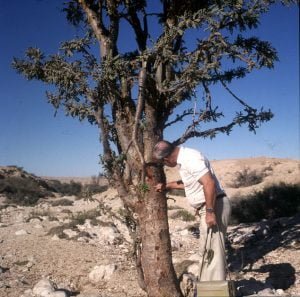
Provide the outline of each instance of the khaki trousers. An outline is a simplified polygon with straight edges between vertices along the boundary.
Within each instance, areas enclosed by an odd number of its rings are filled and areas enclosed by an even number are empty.
[[[227,196],[222,198],[216,199],[215,208],[215,212],[218,226],[213,226],[212,230],[209,234],[208,240],[206,240],[208,232],[207,224],[205,220],[206,214],[205,207],[199,211],[200,223],[199,230],[200,228],[200,242],[199,246],[200,260],[200,268],[201,270],[202,261],[205,250],[205,242],[207,250],[212,249],[214,253],[212,258],[210,262],[207,252],[205,254],[203,266],[200,281],[225,280],[226,278],[226,257],[223,246],[221,245],[225,243],[225,238],[228,224],[231,212],[231,204]]]

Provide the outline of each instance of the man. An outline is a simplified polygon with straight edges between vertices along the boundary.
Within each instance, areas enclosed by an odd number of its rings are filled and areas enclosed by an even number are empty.
[[[195,208],[196,212],[200,218],[200,249],[199,247],[200,256],[204,261],[202,266],[202,259],[200,262],[202,268],[201,281],[222,280],[226,279],[226,258],[224,247],[224,242],[231,210],[230,202],[215,175],[208,160],[198,151],[190,148],[174,146],[167,141],[160,141],[155,146],[153,152],[154,158],[163,162],[163,164],[169,167],[173,167],[178,166],[180,175],[182,180],[178,181],[172,181],[165,184],[156,184],[156,191],[160,192],[175,189],[184,189],[188,200],[191,206]],[[213,250],[213,252],[206,253],[205,250]]]

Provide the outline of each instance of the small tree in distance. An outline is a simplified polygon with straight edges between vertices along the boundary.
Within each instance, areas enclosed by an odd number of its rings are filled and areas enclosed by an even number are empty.
[[[68,21],[73,25],[81,28],[82,37],[63,42],[58,54],[47,56],[38,48],[28,48],[24,59],[14,59],[13,67],[27,78],[39,80],[55,87],[56,92],[47,92],[47,100],[57,109],[63,106],[68,116],[85,119],[99,127],[100,140],[103,147],[102,162],[107,177],[111,184],[115,186],[126,208],[137,215],[136,230],[134,245],[139,284],[147,293],[149,297],[167,297],[182,296],[172,262],[170,241],[165,194],[154,192],[154,185],[165,180],[162,167],[153,163],[151,158],[153,145],[163,137],[165,128],[174,126],[189,116],[193,119],[187,126],[184,133],[174,140],[175,145],[181,144],[193,137],[214,137],[219,133],[229,134],[235,126],[247,125],[250,131],[255,131],[262,122],[269,121],[273,116],[270,110],[265,110],[261,107],[252,107],[233,93],[227,86],[232,80],[242,78],[254,70],[265,67],[272,68],[277,58],[276,51],[268,42],[260,40],[256,37],[246,37],[241,34],[258,26],[261,14],[265,13],[275,1],[261,0],[227,0],[223,1],[213,0],[165,0],[157,1],[135,0],[70,0],[64,4],[63,10]],[[217,125],[226,107],[226,102],[221,109],[215,105],[210,90],[214,84],[221,84],[240,105],[241,109],[224,125]],[[180,114],[174,116],[174,110],[183,103],[195,97],[196,88],[201,88],[205,95],[197,111],[193,109],[181,110]],[[120,26],[126,26],[132,28],[128,32],[128,41],[135,41],[135,50],[123,53],[119,48]],[[185,47],[187,32],[193,31],[198,38],[193,46]],[[151,29],[155,21],[159,23],[160,33],[158,38],[153,37]],[[285,4],[297,1],[281,1]]]

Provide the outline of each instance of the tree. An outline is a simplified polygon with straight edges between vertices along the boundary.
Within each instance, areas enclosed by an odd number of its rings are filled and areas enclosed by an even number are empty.
[[[235,126],[248,125],[249,130],[254,132],[262,123],[271,119],[273,115],[271,111],[252,107],[232,92],[228,86],[232,80],[242,78],[254,70],[265,67],[272,68],[277,58],[275,49],[267,42],[254,37],[246,37],[241,34],[258,26],[261,14],[266,12],[275,1],[261,0],[252,1],[234,0],[219,1],[215,0],[163,0],[156,2],[155,11],[150,12],[146,0],[69,0],[63,7],[67,20],[73,25],[81,28],[82,37],[61,43],[59,54],[45,56],[39,48],[28,48],[24,59],[14,59],[13,67],[30,80],[36,79],[53,86],[56,91],[46,93],[48,100],[56,109],[63,107],[68,115],[82,120],[86,119],[99,127],[100,140],[103,146],[102,163],[109,181],[115,186],[129,214],[135,213],[137,217],[136,221],[129,216],[134,237],[135,256],[140,286],[152,297],[182,296],[172,263],[170,239],[167,216],[167,206],[165,194],[154,192],[154,185],[165,180],[163,168],[152,162],[152,149],[155,143],[162,138],[166,128],[177,124],[190,116],[192,120],[183,134],[173,142],[178,145],[193,137],[214,137],[219,133],[230,133]],[[223,113],[214,103],[210,90],[212,86],[220,83],[242,107],[226,125],[217,125]],[[119,33],[120,25],[130,27],[136,43],[136,50],[128,52],[119,51]],[[200,87],[205,95],[201,101],[199,110],[192,109],[182,110],[176,117],[173,111],[184,102],[192,99]],[[186,35],[191,29],[198,38],[193,47],[185,47]],[[154,21],[158,21],[161,32],[157,38],[152,36],[151,25]]]

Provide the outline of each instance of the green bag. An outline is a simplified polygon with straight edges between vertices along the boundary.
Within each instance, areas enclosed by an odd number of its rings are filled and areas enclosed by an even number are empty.
[[[203,255],[202,262],[199,272],[199,280],[197,283],[197,297],[235,297],[235,288],[234,283],[230,278],[230,273],[228,267],[228,265],[226,259],[226,255],[225,246],[220,235],[220,241],[223,247],[224,255],[225,262],[229,278],[229,280],[213,281],[200,281],[203,268],[204,261],[204,257],[207,255],[208,261],[211,261],[214,255],[214,253],[211,249],[207,250],[206,248],[207,242],[209,235],[209,230],[211,233],[210,240],[212,235],[212,230],[208,228],[208,232],[205,245],[205,250]]]
[[[230,281],[224,280],[226,281],[199,281],[197,284],[197,297],[234,297],[235,295],[235,289],[233,281],[228,280]]]

